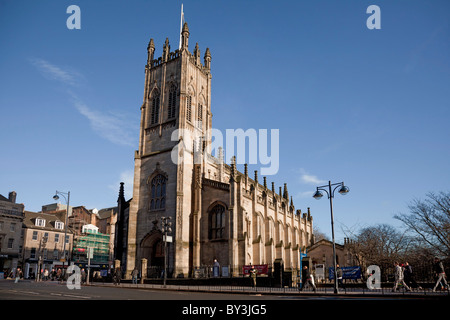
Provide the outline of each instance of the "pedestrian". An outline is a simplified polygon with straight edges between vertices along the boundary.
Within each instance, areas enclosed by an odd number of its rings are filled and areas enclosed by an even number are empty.
[[[302,285],[300,289],[300,291],[303,291],[304,287],[305,289],[307,285],[311,286],[313,289],[315,293],[316,291],[316,287],[314,283],[314,279],[309,270],[307,266],[304,266],[302,272]]]
[[[405,283],[404,278],[403,268],[399,265],[399,262],[395,262],[394,264],[395,268],[395,279],[394,288],[393,286],[392,292],[395,292],[397,289],[398,284],[402,284],[406,289],[407,291],[411,291],[411,290],[407,284]]]
[[[218,261],[216,260],[218,259],[214,259],[213,266],[213,277],[219,277],[220,269],[220,265]]]
[[[84,268],[82,268],[81,271],[81,284],[84,284],[86,282],[86,278],[87,278],[86,272]]]
[[[43,280],[46,281],[47,281],[49,276],[49,272],[48,269],[45,269],[43,275]]]
[[[15,278],[15,283],[18,283],[21,277],[22,279],[23,275],[22,272],[20,268],[17,268]]]
[[[343,284],[343,271],[340,267],[338,263],[336,266],[336,274],[339,287],[343,288],[344,290],[345,288]]]
[[[250,275],[252,279],[252,284],[255,289],[256,286],[256,282],[257,272],[257,268],[256,270],[253,264],[250,271]]]
[[[442,286],[442,283],[441,285],[441,289],[444,288],[448,289],[448,284],[446,280],[446,276],[443,264],[438,257],[435,257],[434,259],[433,270],[437,279],[436,283],[433,289],[433,292],[435,292],[438,286],[442,281],[445,285],[445,287]]]
[[[137,284],[138,276],[139,272],[136,267],[135,267],[131,273],[132,278],[132,282],[133,284]]]
[[[404,271],[404,279],[407,285],[411,288],[416,288],[420,290],[422,290],[422,286],[418,285],[414,278],[412,266],[407,262],[405,262]]]
[[[59,283],[61,283],[62,279],[62,272],[60,268],[59,267],[56,273],[56,278]]]

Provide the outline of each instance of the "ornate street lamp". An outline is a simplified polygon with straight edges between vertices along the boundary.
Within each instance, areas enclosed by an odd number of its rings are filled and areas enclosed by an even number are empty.
[[[335,243],[334,228],[333,205],[332,200],[334,196],[335,191],[339,188],[338,192],[342,195],[346,195],[349,191],[348,187],[344,185],[344,182],[337,183],[333,184],[329,181],[328,185],[321,186],[317,187],[316,191],[313,196],[315,199],[320,200],[323,196],[322,191],[326,192],[330,201],[331,220],[332,234],[333,255],[334,273],[334,293],[336,294],[338,293],[337,274],[337,267],[336,254]]]
[[[67,208],[66,209],[66,214],[64,228],[65,228],[63,244],[63,274],[65,274],[65,263],[67,258],[66,255],[66,249],[67,227],[69,211],[70,195],[70,191],[66,192],[68,193],[57,191],[57,189],[53,198],[55,201],[59,200],[59,195],[62,195],[63,197],[66,201]],[[67,194],[67,199],[66,197]]]
[[[166,287],[167,271],[167,254],[168,256],[167,249],[167,242],[172,242],[171,236],[167,235],[172,232],[172,230],[171,225],[172,227],[171,217],[166,217],[162,216],[161,219],[161,232],[163,233],[164,249],[164,277],[163,284],[164,288]]]

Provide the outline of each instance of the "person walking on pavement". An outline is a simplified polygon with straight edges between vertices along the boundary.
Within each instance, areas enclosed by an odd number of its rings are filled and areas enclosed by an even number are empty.
[[[338,263],[336,266],[336,274],[339,287],[345,290],[345,288],[343,284],[343,271],[340,267]]]
[[[316,287],[314,283],[313,277],[309,271],[308,267],[306,266],[304,266],[302,272],[302,285],[300,289],[300,291],[304,291],[302,290],[308,285],[312,286],[312,287],[315,293],[316,291]]]
[[[131,274],[132,276],[132,282],[133,284],[137,284],[138,276],[139,272],[136,267],[135,267],[132,272]]]
[[[445,285],[445,286],[448,290],[448,284],[446,280],[446,276],[443,264],[438,257],[435,257],[434,259],[433,270],[437,278],[436,284],[435,285],[433,289],[433,293],[434,291],[435,293],[436,289],[441,282],[442,281]]]
[[[397,289],[398,284],[402,284],[406,289],[407,291],[411,291],[411,290],[407,284],[405,283],[404,278],[403,268],[399,265],[399,262],[395,262],[394,264],[395,268],[395,279],[394,288],[393,286],[392,292],[395,292]]]
[[[407,262],[405,262],[404,273],[404,277],[405,281],[410,288],[416,288],[420,290],[422,290],[422,287],[418,285],[414,278],[412,266]]]
[[[22,279],[23,275],[23,274],[20,268],[17,268],[15,278],[15,283],[18,283],[21,277]]]
[[[257,269],[252,265],[250,272],[250,275],[252,279],[252,284],[255,289],[256,287],[256,281],[257,273]]]

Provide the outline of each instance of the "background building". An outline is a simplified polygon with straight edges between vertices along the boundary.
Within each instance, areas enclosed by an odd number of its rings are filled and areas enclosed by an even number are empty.
[[[65,222],[66,209],[55,213],[49,213],[25,211],[25,216],[23,221],[24,235],[23,257],[24,275],[26,277],[36,276],[39,269],[47,269],[50,271],[54,268],[62,268],[64,256],[64,248],[65,247],[67,258],[65,265],[67,267],[71,258],[73,239],[73,234],[69,227],[66,234]]]
[[[21,266],[20,260],[23,243],[22,226],[24,211],[24,205],[15,203],[17,195],[15,191],[9,193],[8,198],[7,198],[0,194],[0,272],[4,272],[5,278],[11,271],[15,272],[16,268]]]

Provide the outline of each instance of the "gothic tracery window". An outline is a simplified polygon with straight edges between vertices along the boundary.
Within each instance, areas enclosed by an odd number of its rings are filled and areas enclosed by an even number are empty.
[[[189,96],[187,96],[186,105],[186,119],[190,122],[192,122],[192,98],[189,94]]]
[[[177,92],[176,87],[173,83],[170,87],[169,92],[169,96],[168,115],[168,119],[171,119],[175,117],[176,105],[176,100]]]
[[[151,186],[150,206],[150,210],[158,210],[163,209],[165,208],[166,186],[166,179],[163,175],[159,174],[151,180]]]
[[[159,119],[160,100],[160,97],[159,92],[155,92],[152,99],[151,110],[151,123],[152,125],[158,123]]]
[[[217,204],[210,212],[210,239],[221,239],[225,237],[225,210],[224,206]]]

